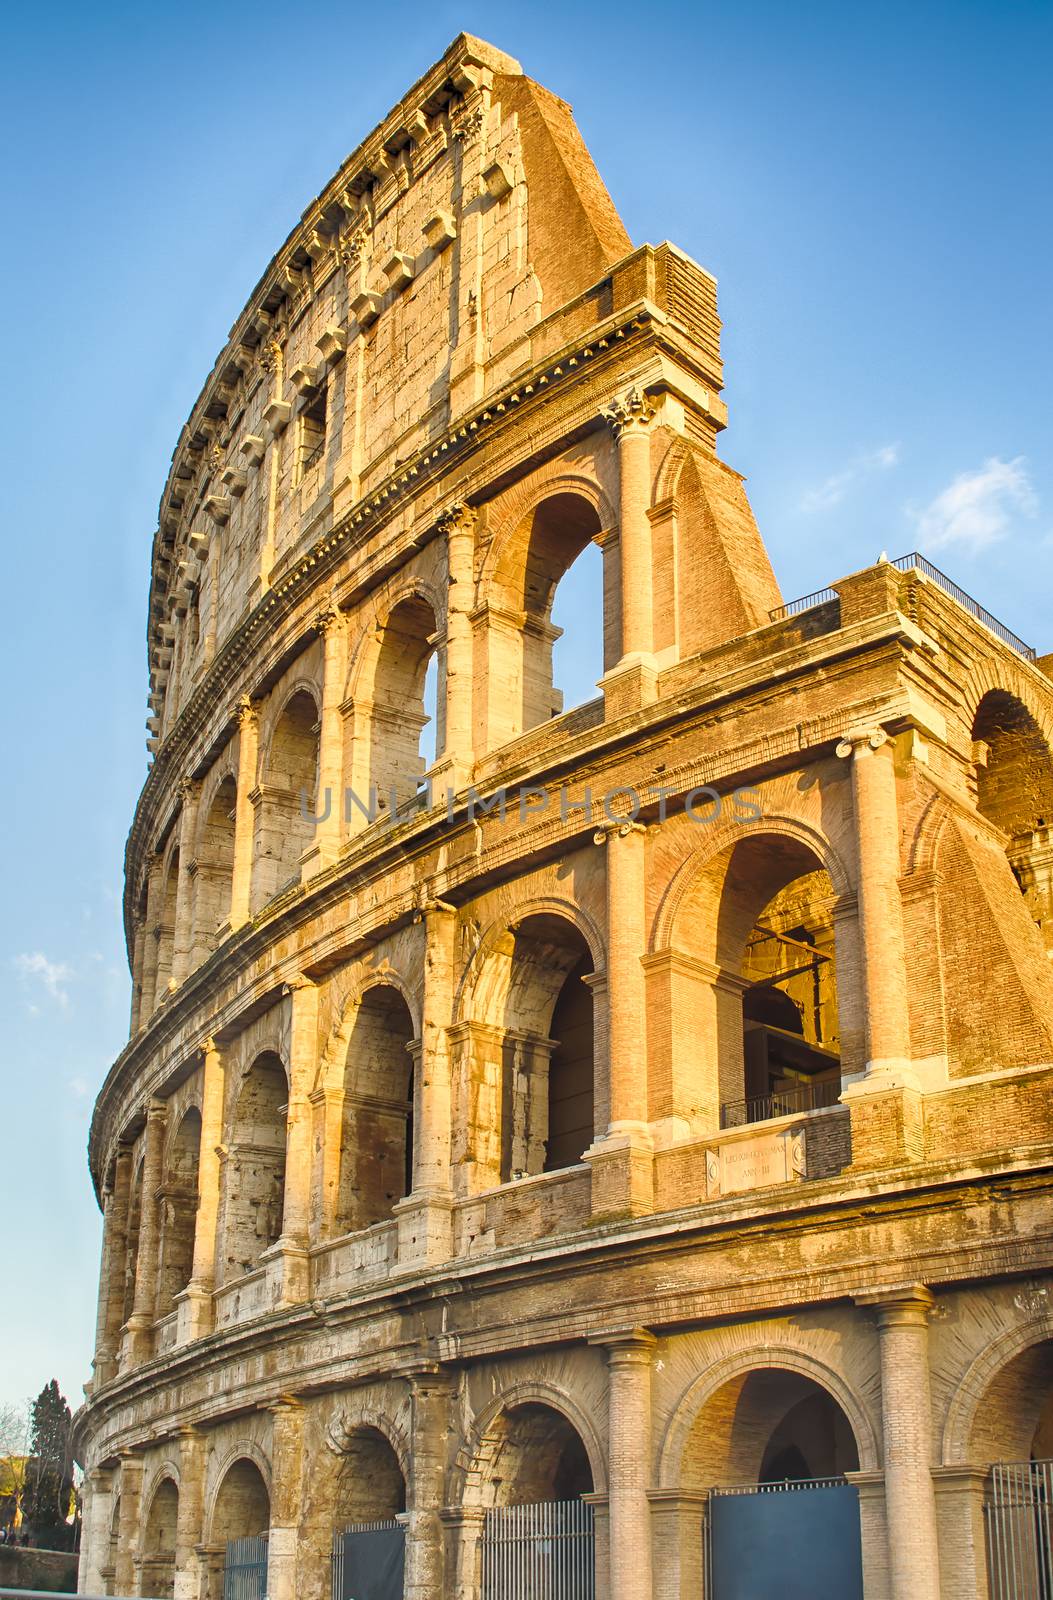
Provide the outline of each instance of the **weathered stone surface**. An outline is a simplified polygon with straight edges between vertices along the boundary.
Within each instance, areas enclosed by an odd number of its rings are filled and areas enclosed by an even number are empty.
[[[218,1598],[228,1539],[270,1532],[270,1595],[325,1595],[333,1530],[361,1520],[403,1517],[412,1600],[475,1600],[486,1507],[592,1496],[598,1594],[684,1600],[701,1592],[700,1520],[711,1489],[765,1478],[851,1475],[859,1487],[866,1600],[985,1595],[981,1499],[992,1462],[1053,1455],[1051,1260],[1053,683],[923,571],[880,563],[800,608],[784,608],[740,478],[714,454],[725,416],[714,279],[671,245],[632,247],[564,104],[492,47],[462,36],[339,171],[261,279],[179,440],[155,538],[150,618],[152,764],[128,840],[126,914],[134,987],[131,1038],[98,1096],[89,1159],[106,1214],[94,1375],[76,1433],[88,1480],[81,1586]],[[590,541],[602,551],[605,658],[600,698],[563,716],[552,675],[552,594]],[[424,673],[438,659],[436,761],[423,773]]]

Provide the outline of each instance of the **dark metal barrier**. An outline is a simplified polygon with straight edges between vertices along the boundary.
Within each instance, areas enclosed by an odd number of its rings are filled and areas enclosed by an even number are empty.
[[[490,1509],[485,1513],[482,1541],[482,1600],[595,1600],[595,1554],[594,1509],[591,1503],[576,1500]]]
[[[405,1524],[395,1519],[383,1519],[349,1526],[334,1535],[332,1559],[332,1600],[404,1600]]]
[[[864,1600],[858,1491],[842,1479],[834,1478],[712,1489],[703,1528],[706,1600]]]
[[[1018,1463],[998,1463],[992,1467],[990,1484],[984,1507],[990,1600],[1053,1600],[1053,1459]]]

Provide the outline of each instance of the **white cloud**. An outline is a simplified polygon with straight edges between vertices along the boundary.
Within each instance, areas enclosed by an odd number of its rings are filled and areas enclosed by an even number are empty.
[[[900,456],[900,445],[894,441],[875,450],[857,455],[839,472],[829,477],[815,488],[806,492],[801,501],[801,508],[806,512],[826,511],[840,503],[854,483],[876,472],[890,469],[898,464]]]
[[[71,1092],[76,1099],[86,1099],[91,1093],[91,1087],[83,1077],[77,1076],[69,1080],[69,1088]]]
[[[36,983],[42,984],[48,996],[60,1006],[65,1007],[68,1003],[68,994],[65,986],[74,976],[73,969],[65,963],[51,961],[40,951],[18,954],[14,959],[14,965],[26,986]],[[31,1003],[29,1007],[31,1014],[39,1014],[39,1007]]]
[[[1003,539],[1010,529],[1014,512],[1033,518],[1038,512],[1038,500],[1031,483],[1023,455],[1008,461],[991,457],[977,470],[961,473],[922,510],[914,512],[919,548],[933,550],[955,546],[976,553]]]

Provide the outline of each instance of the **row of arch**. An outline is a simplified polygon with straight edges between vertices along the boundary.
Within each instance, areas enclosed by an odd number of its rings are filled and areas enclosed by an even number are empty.
[[[883,1451],[866,1403],[841,1373],[804,1348],[774,1342],[761,1351],[735,1351],[693,1376],[664,1428],[655,1466],[656,1488],[695,1496],[723,1486],[828,1480],[881,1471]],[[444,1473],[450,1505],[483,1509],[603,1496],[609,1487],[603,1426],[564,1384],[526,1379],[499,1393],[479,1412]],[[354,1396],[349,1412],[335,1401],[321,1456],[303,1461],[301,1482],[311,1481],[310,1493],[283,1493],[284,1502],[299,1505],[300,1580],[310,1582],[306,1567],[320,1563],[333,1534],[348,1526],[425,1510],[414,1477],[414,1453],[404,1424]],[[975,1359],[950,1401],[939,1459],[985,1469],[1000,1461],[1048,1460],[1053,1453],[1053,1339],[1044,1319],[1041,1326],[1011,1329]],[[222,1575],[222,1552],[230,1541],[269,1533],[275,1472],[284,1470],[257,1443],[230,1446],[212,1481],[196,1543],[213,1557],[213,1578]],[[152,1474],[143,1497],[138,1562],[142,1594],[171,1595],[178,1552],[179,1471],[166,1464]],[[121,1524],[116,1499],[110,1513],[111,1567]]]

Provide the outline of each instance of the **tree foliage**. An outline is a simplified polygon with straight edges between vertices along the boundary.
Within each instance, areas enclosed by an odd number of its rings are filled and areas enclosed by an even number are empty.
[[[72,1503],[73,1477],[71,1411],[55,1380],[51,1380],[33,1402],[29,1456],[23,1502],[25,1515],[36,1543],[47,1548],[68,1548],[73,1534],[69,1522]]]

